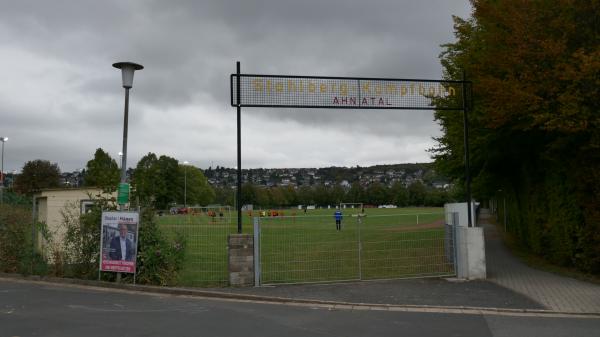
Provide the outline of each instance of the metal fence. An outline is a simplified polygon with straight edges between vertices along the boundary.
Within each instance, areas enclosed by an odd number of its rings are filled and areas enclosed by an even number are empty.
[[[174,236],[180,233],[185,239],[185,261],[182,269],[179,274],[178,286],[220,287],[228,285],[229,278],[228,273],[228,257],[227,238],[229,234],[236,232],[236,224],[230,215],[226,214],[220,217],[217,209],[215,217],[210,211],[205,211],[188,214],[167,215],[159,216],[158,221],[162,230],[169,235]]]
[[[256,268],[260,284],[285,283],[297,283],[385,279],[455,275],[455,243],[454,227],[446,221],[445,213],[433,213],[374,215],[365,216],[359,213],[344,216],[341,230],[337,230],[333,216],[287,216],[255,218],[255,242],[259,243],[257,251],[259,256]]]

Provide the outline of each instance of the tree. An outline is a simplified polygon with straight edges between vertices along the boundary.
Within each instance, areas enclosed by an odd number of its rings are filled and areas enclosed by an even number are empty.
[[[138,163],[134,172],[132,184],[134,188],[134,197],[139,198],[140,202],[145,205],[149,205],[158,209],[165,209],[177,202],[180,193],[181,185],[181,173],[177,159],[162,155],[158,159],[154,153],[147,153]]]
[[[95,153],[93,159],[87,162],[84,177],[84,186],[100,187],[106,192],[115,191],[120,181],[120,174],[118,166],[115,160],[111,158],[109,154],[100,148],[98,148]]]
[[[154,153],[149,153],[141,158],[137,165],[132,178],[133,196],[132,200],[138,199],[142,205],[154,206],[155,197],[159,192],[158,185],[154,183],[158,175],[158,170],[157,163],[158,159]]]
[[[285,197],[285,195],[280,187],[274,187],[269,189],[270,202],[271,206],[276,207],[282,207],[287,205],[287,201]]]
[[[365,198],[365,193],[362,187],[358,182],[353,182],[347,194],[346,195],[347,201],[344,202],[346,202],[361,203],[366,201]]]
[[[415,181],[408,186],[408,201],[409,205],[416,206],[423,206],[425,203],[426,191],[426,187],[419,181]]]
[[[180,203],[184,203],[184,198],[188,205],[207,205],[211,203],[215,200],[215,192],[208,182],[202,171],[200,169],[190,165],[179,165],[180,183]],[[187,192],[185,191],[187,185]]]
[[[258,205],[260,207],[269,207],[271,204],[271,197],[268,189],[264,188],[256,188],[255,191],[255,202],[254,204]]]
[[[408,205],[408,191],[407,189],[402,182],[398,181],[392,185],[392,186],[390,190],[391,198],[393,204],[400,207],[404,207]]]
[[[322,185],[318,185],[314,187],[313,192],[313,197],[316,204],[320,206],[324,206],[331,205],[332,203],[329,189]]]
[[[346,195],[346,194],[343,188],[338,184],[336,184],[331,188],[330,195],[331,204],[335,205],[339,205],[341,203],[345,201]]]
[[[256,187],[251,183],[246,183],[242,184],[241,195],[241,201],[242,205],[249,204],[256,204],[257,202],[257,194]]]
[[[214,202],[221,205],[234,205],[234,190],[228,187],[217,187],[214,189],[215,195]]]
[[[381,205],[387,203],[387,191],[385,186],[378,182],[370,184],[366,190],[366,196],[367,202],[373,205]]]
[[[51,163],[46,160],[36,159],[38,160],[28,161],[23,167],[22,172],[17,178],[15,185],[15,189],[20,193],[28,194],[46,188],[54,188],[60,186],[60,170],[56,163]]]
[[[557,1],[493,1],[473,0],[473,17],[467,20],[455,18],[456,42],[446,45],[441,59],[446,79],[460,79],[464,69],[472,83],[470,122],[471,173],[475,196],[481,198],[494,197],[500,188],[507,198],[510,217],[508,229],[524,246],[558,264],[574,266],[587,272],[600,273],[600,152],[600,107],[599,102],[600,45],[598,38],[600,31],[597,21],[600,5],[598,1],[561,0]],[[443,133],[433,151],[437,169],[452,178],[463,179],[462,116],[453,112],[437,110],[434,117],[441,123]]]
[[[304,185],[298,189],[297,197],[298,195],[298,202],[303,205],[311,205],[315,203],[315,200],[313,191],[311,187]]]

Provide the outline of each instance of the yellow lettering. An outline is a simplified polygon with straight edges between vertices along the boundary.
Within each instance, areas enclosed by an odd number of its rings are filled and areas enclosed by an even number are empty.
[[[299,81],[299,92],[303,92],[303,81]]]
[[[410,87],[411,91],[410,89],[410,94],[413,95],[414,95],[414,84],[411,84]]]
[[[335,93],[336,89],[336,85],[335,84],[331,84],[331,90],[330,88],[331,93]]]
[[[382,86],[381,84],[377,84],[375,88],[375,91],[376,95],[381,95],[382,91],[383,91]]]
[[[289,93],[293,93],[297,91],[297,87],[296,83],[292,80],[288,80],[287,86],[287,90]]]
[[[321,93],[325,93],[327,91],[327,87],[326,84],[322,84],[324,83],[320,84],[320,91]]]
[[[392,84],[388,84],[386,87],[386,94],[395,94],[397,89],[396,90],[396,85]]]
[[[425,90],[423,85],[421,84],[419,84],[419,95],[420,95],[424,96],[425,94]]]
[[[369,94],[370,92],[370,82],[368,81],[363,83],[362,88],[363,94]]]
[[[340,85],[340,91],[341,95],[346,96],[348,95],[348,88],[347,83],[346,85],[345,83]]]
[[[254,80],[253,81],[253,87],[255,91],[263,92],[263,81],[260,79],[256,79]]]
[[[311,82],[309,82],[308,87],[308,89],[310,93],[314,93],[316,89],[316,87],[315,83]]]
[[[267,86],[266,84],[267,88],[267,93],[270,93],[272,89],[272,85],[271,80],[267,80],[266,82]]]
[[[282,82],[277,82],[275,86],[276,90],[276,92],[283,92],[283,90],[284,86]]]
[[[408,90],[406,86],[404,85],[402,85],[400,89],[400,92],[401,96],[405,96],[407,94]]]
[[[455,96],[455,91],[454,87],[450,86],[449,88],[448,86],[447,93],[451,96]]]
[[[431,86],[430,85],[428,92],[430,97],[434,97],[435,95],[435,91],[436,91],[435,87]]]

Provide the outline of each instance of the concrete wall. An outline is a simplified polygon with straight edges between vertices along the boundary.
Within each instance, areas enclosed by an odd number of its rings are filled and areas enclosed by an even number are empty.
[[[479,227],[470,227],[457,226],[456,231],[457,259],[457,277],[467,279],[486,279],[486,266],[485,245],[483,228]]]
[[[446,224],[451,226],[455,224],[456,266],[457,277],[467,279],[486,279],[486,264],[484,232],[482,227],[468,227],[468,222],[467,203],[457,203],[445,204],[444,209],[445,207]],[[476,226],[476,203],[472,202],[472,224]],[[452,232],[449,227],[446,231],[447,240]],[[458,213],[458,221],[453,219],[453,213]],[[446,249],[446,253],[449,254],[449,249]]]
[[[463,203],[449,203],[444,205],[446,220],[446,224],[452,223],[452,213],[455,212],[459,213],[459,221],[458,225],[466,227],[468,226],[468,220],[467,203],[465,202]],[[472,212],[471,213],[473,226],[476,226],[477,222],[476,221],[476,212],[475,214],[476,206],[475,208],[476,202],[472,202],[471,205]]]
[[[252,234],[230,234],[228,237],[228,262],[229,282],[230,286],[239,287],[254,286],[254,239]]]

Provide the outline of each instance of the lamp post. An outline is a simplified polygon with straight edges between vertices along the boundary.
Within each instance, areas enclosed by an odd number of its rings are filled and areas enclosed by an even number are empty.
[[[184,208],[188,209],[187,208],[187,165],[189,164],[188,160],[183,162],[184,166]]]
[[[2,143],[0,170],[0,204],[3,204],[3,200],[4,180],[4,171],[3,167],[4,157],[4,144],[7,140],[8,142],[8,137],[0,136],[0,140]]]
[[[134,73],[136,70],[140,70],[144,68],[142,65],[130,62],[118,62],[113,64],[114,68],[121,69],[122,75],[122,85],[125,90],[124,124],[123,133],[123,143],[121,163],[121,176],[118,194],[118,201],[121,211],[123,211],[129,198],[129,186],[126,182],[126,177],[127,145],[128,123],[129,93],[129,91],[132,87]]]

